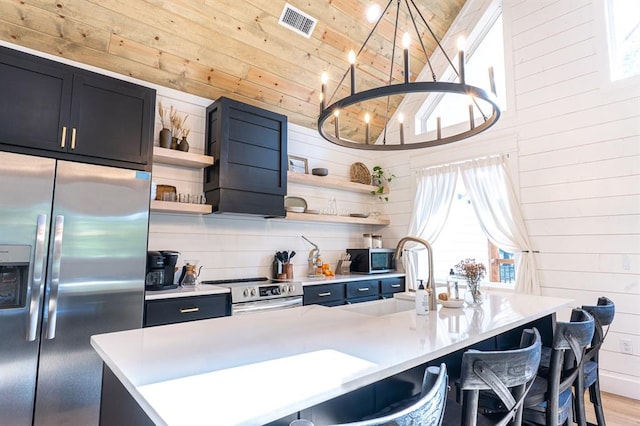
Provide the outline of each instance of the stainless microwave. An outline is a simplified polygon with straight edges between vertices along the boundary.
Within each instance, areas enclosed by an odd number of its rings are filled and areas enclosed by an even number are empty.
[[[369,274],[380,273],[395,272],[395,249],[381,248],[364,248],[362,249],[346,249],[347,253],[351,256],[350,261],[351,259],[350,272],[355,273]]]

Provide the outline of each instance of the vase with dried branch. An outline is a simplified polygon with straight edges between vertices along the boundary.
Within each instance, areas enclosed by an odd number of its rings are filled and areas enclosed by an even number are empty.
[[[171,146],[172,149],[178,149],[179,145],[179,141],[184,137],[185,125],[188,115],[181,117],[176,110],[172,108],[170,115],[170,120],[172,127],[172,137],[173,135]]]
[[[167,112],[163,106],[161,100],[158,103],[158,111],[162,127],[159,134],[159,145],[164,148],[170,148],[172,139],[172,134],[171,123]],[[173,105],[170,109],[173,110]]]
[[[181,151],[188,152],[189,148],[189,144],[187,140],[187,138],[190,132],[190,129],[186,128],[187,129],[183,129],[181,140],[179,141],[177,149]]]

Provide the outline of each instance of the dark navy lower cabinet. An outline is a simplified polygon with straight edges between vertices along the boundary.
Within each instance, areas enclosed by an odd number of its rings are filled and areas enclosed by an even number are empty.
[[[378,299],[380,292],[380,280],[374,280],[352,281],[346,283],[346,294],[347,302],[354,303]]]
[[[336,306],[346,304],[358,303],[376,300],[384,298],[392,298],[395,293],[401,292],[405,292],[405,281],[404,277],[392,277],[394,278],[374,279],[367,279],[327,284],[310,285],[304,286],[304,305],[315,304],[320,304],[326,306]]]
[[[328,284],[308,285],[304,287],[303,304],[305,305],[318,304],[326,306],[334,306],[343,305],[345,302],[345,283],[332,283]]]
[[[392,298],[394,294],[400,292],[404,292],[406,288],[405,281],[405,277],[395,277],[389,278],[382,279],[380,284],[381,290],[381,294],[382,298]]]
[[[145,301],[145,305],[144,326],[146,327],[221,317],[230,315],[230,296],[227,294],[216,294],[214,295],[208,295],[185,297],[163,299],[149,300]]]

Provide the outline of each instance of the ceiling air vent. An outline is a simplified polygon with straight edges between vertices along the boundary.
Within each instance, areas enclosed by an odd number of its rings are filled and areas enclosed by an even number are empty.
[[[282,25],[310,39],[311,35],[318,20],[314,18],[287,3],[284,8],[280,17],[279,22]]]

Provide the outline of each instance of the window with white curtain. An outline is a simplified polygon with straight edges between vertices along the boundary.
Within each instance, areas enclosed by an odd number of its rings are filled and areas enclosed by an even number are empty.
[[[453,241],[453,237],[443,236],[443,230],[447,225],[453,228],[453,236],[463,234],[462,223],[450,220],[456,213],[451,211],[454,200],[461,201],[457,206],[471,205],[478,224],[477,229],[499,247],[493,248],[486,246],[486,253],[494,252],[498,255],[503,248],[503,257],[510,257],[504,252],[510,251],[516,254],[512,263],[517,269],[515,273],[515,291],[531,294],[540,294],[540,283],[537,270],[536,251],[531,243],[511,175],[508,155],[503,154],[420,169],[416,171],[417,187],[407,234],[429,241],[432,246],[434,269],[431,273],[436,280],[446,278],[447,272],[464,258],[486,259],[485,267],[490,271],[494,259],[471,248],[472,244],[469,238],[462,241]],[[420,242],[405,246],[402,259],[408,282],[408,288],[416,288],[417,279],[424,279],[425,254],[431,252],[420,248]],[[447,259],[437,251],[447,251],[440,245],[436,246],[441,240],[451,245],[450,252],[456,257]],[[464,191],[468,193],[470,203],[464,203]],[[472,215],[467,213],[464,218],[471,219]],[[461,178],[464,186],[457,186]],[[503,259],[503,264],[509,264],[508,259]]]
[[[500,282],[510,284],[515,284],[515,267],[512,253],[507,252],[492,244],[482,230],[466,191],[462,178],[458,177],[454,197],[445,226],[436,240],[432,245],[434,252],[434,273],[437,281],[444,281],[457,263],[466,258],[472,258],[484,264],[487,269],[487,273],[483,281]],[[423,266],[427,264],[426,259],[420,259],[419,265]],[[426,267],[418,273],[423,276],[428,272]]]

